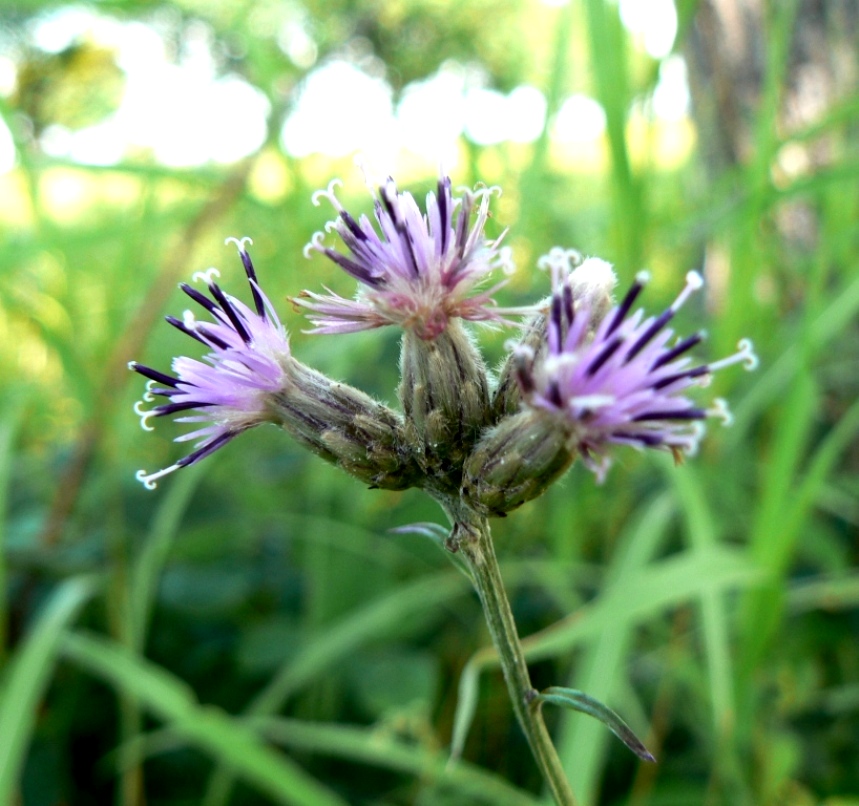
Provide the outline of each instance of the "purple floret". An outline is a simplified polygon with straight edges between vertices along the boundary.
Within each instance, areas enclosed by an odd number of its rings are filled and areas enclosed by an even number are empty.
[[[193,464],[217,450],[243,431],[268,420],[267,398],[283,387],[286,363],[290,360],[288,337],[270,302],[259,286],[251,259],[244,245],[248,240],[227,239],[236,243],[245,269],[254,303],[254,310],[223,291],[211,278],[218,273],[213,269],[193,277],[205,280],[211,298],[183,282],[179,287],[209,314],[213,321],[198,321],[189,310],[182,319],[170,316],[165,317],[170,324],[213,350],[201,360],[184,357],[175,358],[172,364],[173,376],[133,361],[128,366],[151,381],[143,401],[151,403],[156,395],[169,401],[144,411],[141,401],[135,407],[144,428],[151,430],[147,422],[150,417],[167,416],[187,411],[195,413],[177,418],[176,422],[204,424],[199,428],[175,438],[178,442],[198,440],[193,451],[168,467],[150,474],[140,470],[136,477],[149,488],[155,487],[155,481],[179,468]]]
[[[687,353],[703,339],[698,333],[670,344],[674,332],[666,326],[690,295],[704,285],[701,276],[694,272],[688,273],[685,286],[673,304],[657,317],[645,318],[642,309],[630,315],[633,305],[647,281],[646,273],[640,273],[624,299],[597,324],[587,309],[574,307],[569,286],[569,266],[553,262],[553,286],[545,355],[536,356],[528,347],[517,347],[517,377],[527,406],[557,415],[570,435],[570,444],[601,481],[612,461],[605,451],[612,442],[668,450],[678,459],[693,454],[703,433],[703,421],[713,416],[729,421],[726,404],[718,398],[709,409],[698,406],[685,394],[693,387],[706,385],[714,371],[742,361],[749,370],[758,363],[748,339],[740,342],[737,353],[714,363],[696,365]]]
[[[334,192],[335,181],[325,190],[313,195],[316,204],[321,196],[327,198],[338,212],[338,218],[326,228],[337,232],[350,253],[344,254],[322,244],[324,233],[317,233],[305,249],[305,255],[315,250],[327,256],[361,284],[357,298],[349,300],[332,292],[322,294],[306,291],[295,302],[310,310],[308,317],[314,326],[312,333],[329,334],[352,332],[390,325],[411,329],[422,339],[432,340],[444,331],[452,317],[475,321],[504,322],[506,317],[523,311],[497,308],[492,296],[506,282],[502,281],[483,291],[477,289],[496,268],[510,269],[508,251],[499,246],[504,234],[491,242],[482,234],[489,214],[489,201],[496,188],[485,188],[453,198],[450,177],[440,177],[436,194],[428,193],[424,215],[410,193],[400,193],[390,177],[380,188],[375,204],[376,229],[366,215],[357,220],[342,207]],[[470,223],[474,211],[477,219]]]

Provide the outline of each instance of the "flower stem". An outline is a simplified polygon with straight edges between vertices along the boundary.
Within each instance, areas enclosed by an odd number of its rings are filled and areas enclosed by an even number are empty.
[[[530,706],[538,692],[533,688],[493,546],[488,519],[468,510],[459,510],[454,517],[454,525],[448,545],[452,551],[458,551],[468,567],[481,602],[494,645],[498,652],[504,676],[518,722],[525,734],[535,759],[558,806],[575,806],[576,801],[546,727],[540,709]]]

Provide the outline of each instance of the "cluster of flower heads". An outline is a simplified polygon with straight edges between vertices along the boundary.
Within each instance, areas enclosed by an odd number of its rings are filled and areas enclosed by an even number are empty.
[[[466,455],[488,456],[495,467],[507,460],[483,445],[503,431],[499,449],[527,458],[528,433],[518,439],[511,405],[553,425],[571,458],[578,456],[601,479],[609,466],[611,444],[670,450],[677,458],[695,451],[707,417],[729,418],[723,400],[703,408],[686,396],[692,387],[705,385],[714,372],[739,361],[751,369],[756,361],[749,342],[741,342],[737,353],[714,363],[695,364],[688,354],[703,339],[700,333],[674,340],[668,322],[703,281],[692,271],[676,301],[658,317],[631,310],[647,281],[642,272],[619,304],[609,310],[614,277],[609,264],[592,257],[580,265],[573,253],[555,249],[541,261],[553,275],[550,304],[517,309],[497,307],[493,295],[504,281],[485,287],[489,274],[510,267],[506,250],[483,234],[494,189],[467,190],[455,199],[449,178],[442,177],[423,214],[410,193],[399,193],[391,179],[382,185],[375,203],[377,230],[365,215],[356,220],[340,204],[331,188],[313,196],[329,198],[339,215],[326,229],[337,231],[349,254],[324,246],[324,234],[317,232],[305,251],[324,254],[360,283],[356,299],[306,291],[294,301],[308,309],[313,333],[338,334],[395,324],[418,338],[403,340],[403,367],[417,366],[423,391],[410,389],[406,373],[399,389],[405,417],[306,367],[297,376],[286,333],[259,284],[244,240],[236,241],[250,286],[253,308],[224,293],[208,273],[194,275],[207,283],[210,297],[183,283],[181,289],[210,315],[212,321],[167,317],[168,322],[210,349],[204,359],[176,358],[170,375],[132,361],[130,367],[150,380],[145,402],[159,395],[168,401],[148,410],[137,408],[145,428],[149,418],[188,412],[177,420],[202,425],[176,441],[199,440],[192,452],[167,469],[137,475],[150,488],[161,476],[202,459],[248,428],[268,421],[283,426],[316,452],[364,480],[386,479],[376,486],[425,486],[429,491],[459,489]],[[474,388],[488,388],[483,362],[455,321],[506,322],[515,314],[532,317],[507,361],[515,396],[500,382],[493,396],[477,395],[478,405],[462,409],[469,422],[456,422],[456,412],[435,418],[431,399],[448,384],[474,381]],[[454,465],[420,463],[433,421],[432,448],[438,453],[439,433],[461,443],[464,433],[473,441],[456,447]],[[489,510],[500,515],[543,490],[538,482],[506,498],[496,490]],[[430,404],[413,423],[411,401],[422,395]],[[458,373],[439,370],[439,355],[458,364]],[[419,465],[427,475],[446,473],[445,478],[420,480],[415,474]],[[297,377],[303,378],[301,394],[290,394]],[[515,478],[527,478],[529,470],[525,459]],[[467,474],[480,476],[481,465],[472,461]],[[402,465],[402,484],[397,485],[398,462]],[[459,390],[446,390],[455,401]]]

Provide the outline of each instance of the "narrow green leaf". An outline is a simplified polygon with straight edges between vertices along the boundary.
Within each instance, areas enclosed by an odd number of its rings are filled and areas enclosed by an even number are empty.
[[[814,453],[797,493],[792,496],[792,500],[785,519],[785,532],[790,535],[794,535],[801,531],[804,521],[815,502],[825,482],[845,450],[855,443],[856,434],[859,429],[859,401],[856,401],[821,441]]]
[[[592,697],[604,701],[623,702],[624,692],[629,691],[628,670],[633,662],[631,655],[636,644],[634,625],[620,621],[613,628],[601,631],[588,640],[586,646],[574,665],[574,672],[565,682],[565,687],[588,691]],[[668,492],[660,494],[638,507],[619,537],[617,546],[605,575],[603,593],[625,590],[627,582],[651,563],[664,545],[677,506]],[[566,714],[560,720],[556,741],[559,755],[573,789],[584,802],[596,802],[611,741],[610,735],[595,721],[578,719]]]
[[[801,613],[817,609],[833,611],[859,607],[859,573],[850,573],[834,577],[830,577],[807,580],[798,583],[790,589],[787,595],[787,603],[792,612]]]
[[[703,591],[717,592],[735,588],[746,588],[762,583],[762,573],[750,564],[744,551],[722,546],[715,546],[710,549],[689,551],[638,569],[630,569],[623,575],[623,584],[612,587],[577,612],[541,631],[523,639],[523,648],[529,661],[558,656],[610,631],[615,632],[644,622],[661,614],[668,609],[698,598]],[[461,675],[457,711],[455,717],[452,744],[453,755],[461,753],[476,707],[479,677],[482,670],[497,665],[498,659],[493,647],[486,647],[472,656]],[[661,504],[657,500],[653,517],[659,516]]]
[[[525,639],[523,643],[527,659],[532,660],[555,656],[569,651],[602,631],[618,629],[619,624],[638,624],[663,613],[668,609],[698,598],[704,589],[715,591],[748,588],[762,583],[763,573],[750,563],[746,551],[720,546],[707,550],[687,551],[650,565],[627,578],[622,589],[608,591],[571,616]]]
[[[159,579],[190,499],[203,477],[205,466],[190,467],[170,485],[159,506],[141,552],[135,563],[130,594],[131,632],[134,650],[142,651]]]
[[[92,576],[82,576],[68,579],[59,586],[41,612],[34,626],[12,659],[6,671],[0,696],[0,804],[13,803],[13,794],[36,721],[36,711],[53,672],[60,642],[66,630],[76,617],[83,605],[96,589],[96,579]]]
[[[283,667],[253,701],[247,710],[248,714],[261,715],[276,712],[291,694],[310,681],[324,669],[343,661],[359,646],[370,640],[384,635],[394,629],[407,618],[423,612],[431,613],[440,605],[470,590],[470,583],[463,576],[448,572],[423,577],[406,584],[375,600],[363,608],[350,614],[321,634]]]
[[[739,612],[740,634],[738,655],[739,689],[742,696],[759,661],[766,651],[777,629],[783,610],[783,591],[778,582],[787,569],[795,547],[797,535],[788,533],[785,528],[795,493],[795,478],[811,435],[818,404],[817,385],[809,372],[803,370],[798,375],[780,411],[775,430],[774,444],[766,466],[760,502],[753,519],[749,550],[756,565],[768,574],[770,581],[768,586],[748,593],[741,603]]]
[[[483,667],[488,661],[497,657],[490,647],[474,654],[465,666],[460,674],[458,688],[457,701],[451,740],[451,758],[456,759],[461,757],[465,746],[466,740],[476,713],[479,696],[479,685],[480,673]]]
[[[5,557],[5,550],[7,523],[7,496],[13,461],[13,447],[24,408],[24,400],[17,400],[9,406],[0,424],[0,665],[4,661],[6,652],[7,632],[7,580]]]
[[[583,692],[573,689],[558,687],[550,687],[536,696],[533,702],[537,708],[546,702],[557,706],[569,708],[591,716],[597,719],[607,726],[629,749],[644,761],[655,762],[656,760],[625,722],[613,711],[609,707]]]
[[[438,548],[442,551],[457,569],[473,582],[470,571],[458,553],[454,553],[447,550],[447,541],[450,535],[450,529],[434,522],[420,522],[390,529],[388,533],[397,534],[417,534],[427,538]]]
[[[280,717],[249,717],[245,724],[272,742],[314,755],[345,759],[357,763],[413,775],[422,782],[436,785],[446,791],[461,796],[457,802],[499,804],[507,806],[536,806],[539,800],[509,783],[498,774],[463,761],[453,763],[444,749],[414,741],[411,737],[400,737],[385,726],[371,728],[348,725],[312,722]],[[169,727],[138,737],[120,750],[122,754],[150,756],[184,747],[187,743]]]
[[[241,721],[216,708],[199,705],[191,689],[183,682],[165,670],[129,652],[119,644],[96,637],[71,633],[64,638],[62,651],[70,660],[110,683],[121,692],[135,696],[150,710],[190,743],[209,753],[216,759],[278,802],[300,806],[344,806],[344,802],[332,791],[314,779],[288,758],[269,747]]]
[[[795,379],[803,359],[810,360],[853,321],[859,311],[859,276],[852,279],[831,296],[831,301],[823,311],[810,325],[805,354],[798,343],[792,339],[777,360],[768,363],[744,398],[733,407],[734,425],[727,431],[725,441],[731,449],[741,446],[749,439],[749,431],[759,414],[785,394],[785,390]]]
[[[734,720],[734,705],[733,672],[730,647],[730,635],[725,596],[712,590],[702,589],[700,596],[701,619],[703,631],[711,705],[713,714],[714,727],[717,733],[727,733],[732,729]],[[708,502],[703,485],[696,470],[691,466],[670,475],[682,506],[689,543],[693,550],[707,550],[719,545],[718,532],[718,522]]]
[[[357,727],[302,722],[297,720],[274,718],[255,719],[249,723],[273,741],[316,754],[333,756],[415,775],[444,785],[445,789],[454,790],[462,799],[457,802],[520,805],[537,804],[537,800],[530,795],[516,788],[497,775],[465,762],[451,763],[446,755],[397,739],[386,732]]]
[[[307,645],[299,654],[281,667],[268,684],[247,707],[246,714],[257,717],[272,714],[281,708],[288,697],[318,676],[323,670],[347,659],[352,652],[366,642],[384,635],[394,629],[405,619],[424,612],[430,613],[441,604],[472,589],[469,581],[462,575],[446,572],[423,577],[404,585],[381,597],[332,626]],[[231,771],[219,768],[211,777],[204,800],[204,806],[219,806],[228,802],[233,780]]]

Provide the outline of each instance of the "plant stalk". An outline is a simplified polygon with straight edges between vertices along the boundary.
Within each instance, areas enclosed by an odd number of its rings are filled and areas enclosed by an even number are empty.
[[[558,806],[575,806],[576,801],[544,722],[540,709],[531,705],[538,692],[533,688],[494,550],[488,519],[470,511],[460,509],[454,516],[454,525],[447,547],[452,551],[458,551],[469,569],[499,658],[516,717],[523,731],[542,774]]]

